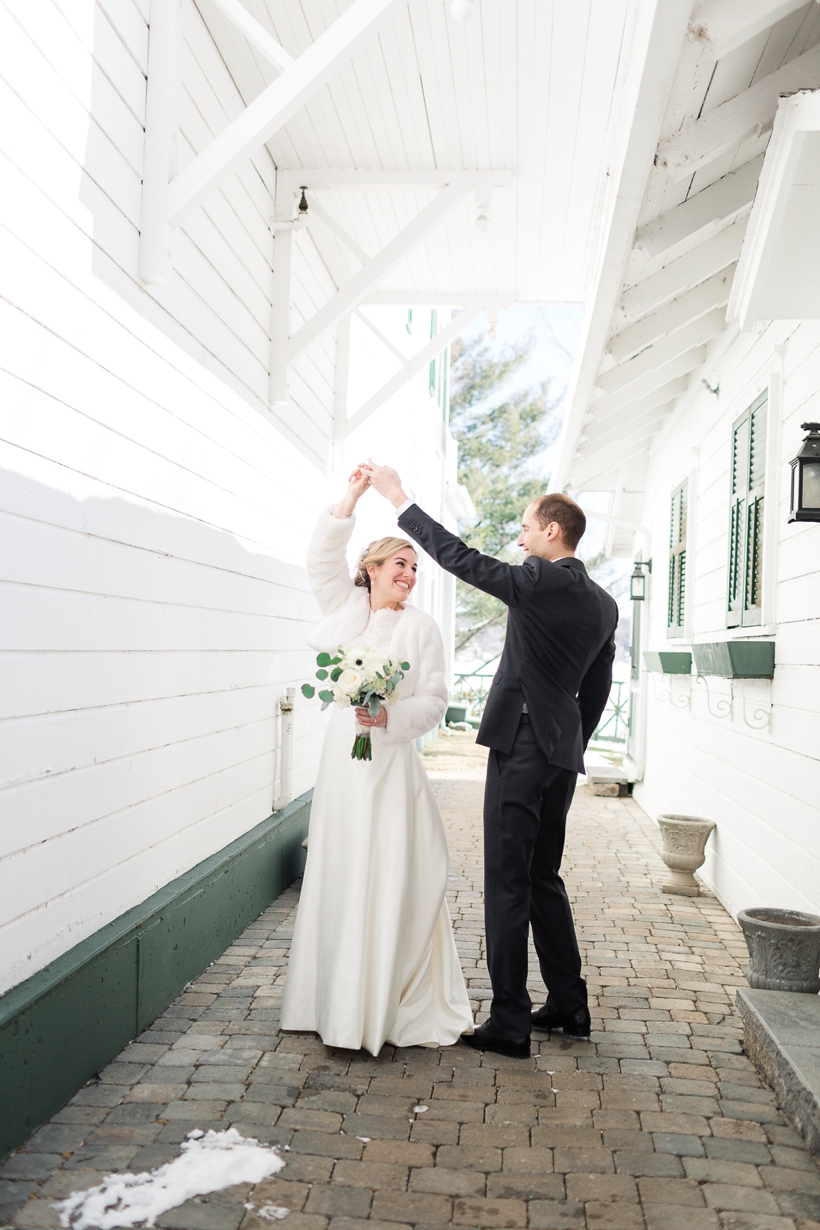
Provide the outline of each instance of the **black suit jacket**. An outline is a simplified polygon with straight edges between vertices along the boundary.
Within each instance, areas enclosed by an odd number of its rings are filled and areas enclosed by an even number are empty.
[[[509,611],[505,644],[478,734],[478,742],[501,752],[511,751],[525,701],[537,741],[550,764],[583,773],[583,753],[605,707],[611,684],[618,610],[613,598],[588,577],[583,561],[569,557],[553,563],[531,555],[520,565],[509,565],[474,550],[413,504],[399,517],[399,525],[445,570],[506,603]]]

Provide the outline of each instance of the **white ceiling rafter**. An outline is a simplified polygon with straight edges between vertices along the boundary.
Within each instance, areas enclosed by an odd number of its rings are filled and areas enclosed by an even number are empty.
[[[402,388],[404,384],[433,360],[479,315],[485,310],[485,304],[479,300],[466,306],[411,358],[405,361],[404,366],[392,377],[353,414],[346,421],[346,431],[348,435],[360,427],[392,396]]]
[[[145,161],[140,244],[140,278],[147,284],[167,284],[172,276],[170,234],[221,181],[272,137],[322,88],[375,32],[404,5],[408,0],[356,0],[297,58],[286,62],[280,73],[181,173],[171,178],[173,138],[176,124],[176,98],[179,88],[179,0],[152,0],[146,109]],[[242,31],[258,48],[281,65],[283,48],[238,5],[229,3],[220,7],[227,16],[242,23]]]
[[[817,45],[690,124],[660,144],[657,156],[657,165],[667,168],[674,182],[686,178],[734,148],[745,137],[768,130],[772,125],[780,96],[800,89],[817,87],[820,83],[820,45]]]
[[[750,211],[763,160],[762,154],[729,173],[639,229],[635,235],[635,246],[641,249],[647,257],[654,257],[673,248],[701,230],[719,225],[740,212]]]
[[[615,334],[610,339],[607,352],[620,363],[636,355],[667,335],[674,335],[675,331],[728,302],[734,266],[728,266],[666,304]]]
[[[704,0],[693,12],[690,26],[691,36],[707,45],[715,61],[719,60],[805,5],[807,0],[710,0]]]
[[[640,319],[738,260],[746,228],[747,219],[743,217],[668,264],[655,273],[630,286],[622,295],[614,328],[622,328]]]
[[[432,201],[339,289],[335,295],[325,304],[290,338],[279,340],[284,343],[284,361],[289,365],[324,332],[360,303],[368,292],[439,224],[453,208],[464,200],[473,187],[472,180],[459,177],[455,182],[442,189]]]

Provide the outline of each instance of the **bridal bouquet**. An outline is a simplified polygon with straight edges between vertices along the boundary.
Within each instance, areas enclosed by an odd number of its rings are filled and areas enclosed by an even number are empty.
[[[316,677],[323,683],[330,681],[318,693],[323,709],[334,702],[342,706],[366,707],[373,719],[378,717],[381,702],[391,703],[398,699],[397,686],[410,668],[408,662],[398,663],[385,655],[383,650],[360,648],[345,650],[340,647],[335,657],[325,652],[318,655]],[[372,760],[371,732],[358,727],[351,755],[355,760]],[[307,683],[302,685],[302,693],[310,700],[316,693],[316,686]]]

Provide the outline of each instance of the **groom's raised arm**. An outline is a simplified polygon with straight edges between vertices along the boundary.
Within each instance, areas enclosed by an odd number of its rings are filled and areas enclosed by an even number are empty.
[[[535,567],[530,559],[518,567],[495,559],[467,546],[459,537],[451,533],[413,502],[399,514],[398,525],[423,548],[442,568],[471,585],[498,598],[508,606],[515,606],[526,600],[533,591],[537,578]]]

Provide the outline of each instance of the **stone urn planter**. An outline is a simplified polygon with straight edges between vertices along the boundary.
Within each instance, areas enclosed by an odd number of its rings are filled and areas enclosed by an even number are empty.
[[[747,980],[752,987],[761,989],[816,994],[820,991],[820,916],[783,909],[769,908],[754,908],[738,912],[738,922],[743,931],[750,957],[746,973]]]
[[[700,889],[693,873],[704,863],[706,842],[716,824],[711,820],[684,815],[668,814],[657,817],[663,841],[662,857],[671,873],[669,881],[662,886],[664,892],[677,895],[698,896]]]

